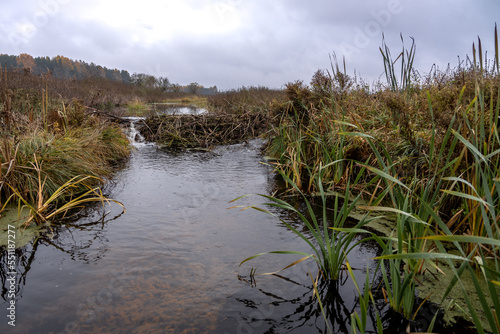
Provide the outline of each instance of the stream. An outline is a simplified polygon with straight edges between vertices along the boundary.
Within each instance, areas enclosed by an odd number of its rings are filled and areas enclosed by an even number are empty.
[[[79,219],[54,228],[53,235],[45,236],[16,251],[16,327],[8,325],[6,315],[9,276],[6,267],[6,251],[1,256],[2,298],[0,302],[0,333],[328,333],[326,324],[315,297],[309,273],[315,278],[318,269],[312,262],[303,262],[276,275],[250,276],[251,269],[256,267],[258,273],[278,270],[297,260],[298,256],[270,254],[238,266],[248,256],[267,251],[286,250],[310,252],[306,244],[282,224],[278,218],[255,210],[241,210],[231,206],[257,204],[263,202],[259,196],[250,196],[233,203],[229,201],[246,194],[271,194],[276,187],[276,178],[260,152],[262,140],[253,140],[248,143],[219,147],[210,152],[174,152],[158,149],[154,144],[134,142],[136,148],[105,189],[107,196],[123,203],[126,208],[125,214],[116,203],[106,207],[92,206]],[[329,296],[325,306],[334,333],[350,333],[350,314],[356,310],[358,294],[350,278],[346,275],[338,282],[320,286],[320,294]],[[367,265],[377,254],[377,247],[364,243],[349,255],[359,283],[363,284]],[[300,226],[296,218],[285,212],[273,210],[276,215],[289,222]],[[141,141],[131,127],[131,138]],[[379,311],[387,314],[387,307],[382,304]],[[375,319],[369,319],[369,328],[373,329]]]

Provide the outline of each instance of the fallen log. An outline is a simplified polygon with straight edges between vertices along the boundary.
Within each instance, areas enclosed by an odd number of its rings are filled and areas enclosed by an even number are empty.
[[[120,124],[126,124],[130,123],[130,121],[121,117],[115,115],[95,108],[84,106],[88,113],[107,119],[112,122]]]

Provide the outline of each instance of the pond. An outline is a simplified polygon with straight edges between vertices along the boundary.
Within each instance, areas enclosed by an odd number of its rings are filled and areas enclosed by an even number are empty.
[[[175,114],[179,115],[184,114],[188,114],[199,115],[207,112],[206,108],[201,108],[193,105],[189,105],[173,103],[152,103],[152,109],[155,113],[162,114]]]
[[[247,143],[220,147],[210,152],[173,152],[162,150],[151,144],[138,143],[130,158],[116,174],[106,191],[108,196],[123,203],[127,211],[123,213],[118,205],[90,208],[85,216],[54,229],[53,234],[45,236],[16,251],[16,327],[8,325],[6,315],[8,304],[9,274],[6,251],[0,259],[3,288],[0,303],[0,333],[327,333],[327,327],[314,293],[309,272],[315,277],[317,270],[313,263],[302,263],[275,276],[249,276],[253,266],[261,273],[277,270],[298,259],[294,256],[268,255],[238,266],[243,259],[264,251],[289,250],[309,252],[308,246],[276,218],[254,210],[228,209],[234,205],[260,204],[260,198],[253,195],[235,203],[228,203],[239,196],[251,193],[270,194],[276,187],[276,178],[260,153],[262,141],[254,140]],[[350,315],[357,307],[357,293],[351,279],[346,275],[338,282],[320,286],[321,295],[327,296],[325,306],[334,333],[350,333]],[[364,282],[366,268],[378,251],[374,245],[364,244],[352,252],[349,258],[360,283]],[[378,307],[386,327],[390,325],[397,332],[404,332],[404,324],[390,313],[382,298]],[[274,210],[275,214],[289,222],[300,225],[289,213]],[[369,327],[372,331],[375,319],[369,319]]]

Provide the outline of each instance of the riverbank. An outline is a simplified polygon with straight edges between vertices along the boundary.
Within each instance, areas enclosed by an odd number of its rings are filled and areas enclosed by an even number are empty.
[[[259,88],[246,88],[206,98],[207,108],[219,116],[153,116],[149,118],[150,140],[175,144],[176,148],[209,147],[265,134],[269,142],[265,151],[267,159],[281,175],[290,191],[303,196],[302,208],[308,200],[323,201],[320,216],[310,210],[304,215],[293,206],[265,194],[275,207],[290,210],[299,216],[303,224],[298,228],[283,223],[315,253],[300,253],[317,263],[325,284],[335,283],[350,267],[347,258],[353,240],[368,233],[370,241],[377,243],[381,250],[376,270],[368,273],[363,298],[359,298],[360,312],[376,319],[379,311],[369,293],[383,299],[396,312],[406,318],[410,330],[416,330],[422,307],[431,298],[443,308],[467,309],[464,313],[479,331],[498,331],[500,302],[500,227],[500,140],[498,129],[500,110],[500,68],[497,54],[492,68],[483,68],[483,62],[469,62],[467,66],[443,73],[435,71],[417,80],[410,61],[399,57],[401,64],[391,60],[387,47],[382,50],[388,85],[381,85],[374,90],[350,77],[334,61],[330,72],[318,70],[308,86],[301,82],[289,82],[282,91]],[[130,152],[129,143],[121,128],[80,100],[48,95],[49,89],[9,88],[7,81],[0,84],[3,107],[0,152],[1,165],[0,186],[2,203],[12,203],[29,209],[27,219],[20,225],[48,226],[58,217],[66,217],[90,201],[108,202],[100,187],[111,177],[118,162],[127,158]],[[396,217],[383,236],[367,228],[375,213]],[[151,112],[150,101],[130,96],[126,103],[118,103],[130,114]],[[426,283],[435,286],[437,281],[444,282],[439,291],[428,298],[416,298],[417,290]],[[351,324],[362,332],[363,322],[352,313]],[[354,227],[347,224],[348,219],[356,210],[359,215]],[[396,65],[402,67],[401,80],[395,78]],[[401,54],[412,56],[415,50],[413,44],[410,50],[403,49]],[[99,100],[101,105],[113,107],[113,101]],[[222,139],[208,142],[217,132]],[[461,294],[462,303],[456,302],[456,292]],[[344,198],[354,198],[355,203],[348,203]],[[255,272],[253,267],[249,277],[252,282]],[[375,276],[380,284],[372,285]],[[101,99],[101,92],[92,97]]]
[[[27,208],[28,214],[16,227],[23,229],[26,224],[44,225],[79,210],[85,202],[108,200],[99,190],[111,176],[120,161],[127,158],[130,153],[129,141],[119,125],[74,97],[75,92],[67,96],[62,95],[69,90],[53,91],[64,84],[64,80],[52,78],[43,79],[28,73],[2,72],[0,84],[0,102],[4,107],[1,115],[0,136],[0,159],[1,163],[0,178],[0,207],[3,211],[8,206]],[[43,83],[44,89],[37,89],[38,85]],[[75,85],[73,81],[67,80],[68,85]],[[96,102],[101,105],[104,101]]]
[[[415,299],[418,288],[444,282],[439,291],[434,291],[431,298],[444,309],[451,308],[465,310],[462,315],[479,331],[500,332],[498,312],[500,305],[500,182],[500,138],[498,130],[500,111],[500,71],[498,49],[490,67],[484,67],[476,54],[468,64],[443,73],[435,70],[425,77],[418,78],[412,67],[415,48],[414,43],[409,50],[403,47],[401,54],[407,56],[393,60],[387,47],[383,45],[381,49],[388,82],[374,91],[346,74],[345,67],[333,62],[330,72],[319,70],[313,76],[310,85],[299,82],[287,83],[286,88],[287,102],[277,106],[273,112],[279,116],[279,121],[269,132],[270,141],[266,153],[291,190],[301,194],[341,192],[343,198],[363,199],[363,205],[356,203],[351,207],[343,209],[342,214],[349,214],[355,207],[367,213],[375,212],[396,217],[388,235],[379,237],[374,234],[368,239],[377,241],[384,253],[376,258],[382,264],[379,273],[385,277],[383,287],[365,286],[365,290],[383,294],[392,308],[410,320],[418,319],[420,306]],[[318,249],[314,248],[324,276],[335,280],[339,272],[327,268],[342,268],[342,263],[329,264],[342,256],[338,247],[329,246],[329,238],[322,238],[322,231],[332,226],[315,225],[311,223],[309,230],[317,236]],[[361,219],[353,231],[342,225],[333,225],[335,238],[346,238],[335,229],[356,234],[366,223]],[[347,254],[350,244],[345,243],[342,248]]]

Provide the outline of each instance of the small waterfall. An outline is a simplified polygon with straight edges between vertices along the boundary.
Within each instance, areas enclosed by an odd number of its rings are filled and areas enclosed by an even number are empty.
[[[138,143],[142,143],[144,142],[144,138],[141,134],[136,128],[136,126],[135,126],[137,122],[144,119],[145,118],[139,117],[127,117],[130,121],[128,132],[128,137],[131,143],[134,145]]]

